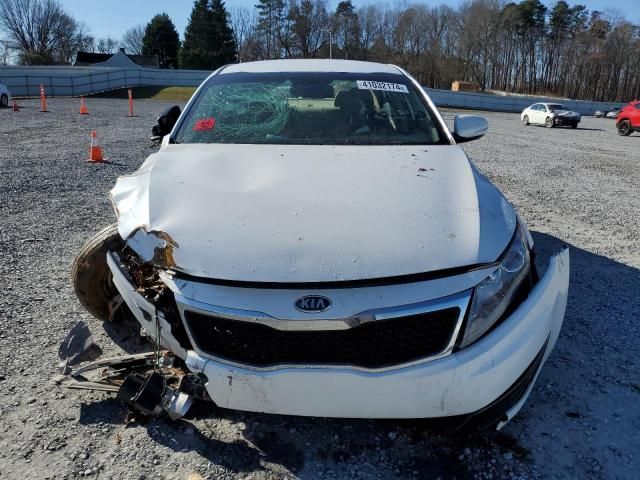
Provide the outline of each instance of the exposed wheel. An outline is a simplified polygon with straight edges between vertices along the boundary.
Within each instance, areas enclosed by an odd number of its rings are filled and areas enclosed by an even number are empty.
[[[87,311],[97,318],[103,321],[112,321],[123,317],[114,314],[115,309],[121,304],[119,293],[113,284],[111,272],[107,264],[106,255],[108,250],[118,250],[124,246],[124,242],[118,233],[116,224],[112,224],[97,233],[83,246],[73,262],[71,269],[71,276],[75,292],[80,302]]]
[[[529,119],[530,118],[526,115],[525,115],[522,120],[524,125],[527,126],[530,124]]]
[[[2,95],[0,98],[0,106],[4,107],[4,108],[8,107],[9,101],[8,97],[6,94],[2,94]]]
[[[617,125],[618,134],[622,136],[629,136],[632,132],[631,122],[628,120],[621,120]]]
[[[576,129],[578,127],[578,123],[577,122],[573,122],[571,125],[572,130],[573,129]]]
[[[545,121],[545,126],[548,128],[552,128],[553,126],[553,121],[551,117],[547,117]]]

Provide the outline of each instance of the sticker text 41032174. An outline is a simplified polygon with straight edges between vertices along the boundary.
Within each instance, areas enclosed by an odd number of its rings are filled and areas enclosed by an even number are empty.
[[[357,80],[357,85],[358,89],[373,90],[378,90],[396,92],[409,94],[408,89],[406,85],[394,83],[386,82],[382,82],[362,80]]]

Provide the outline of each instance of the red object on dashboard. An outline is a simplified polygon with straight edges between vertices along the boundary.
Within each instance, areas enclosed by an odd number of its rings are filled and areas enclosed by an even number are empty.
[[[215,125],[215,118],[211,117],[209,118],[205,118],[197,120],[194,125],[193,130],[194,131],[209,131],[213,129]]]

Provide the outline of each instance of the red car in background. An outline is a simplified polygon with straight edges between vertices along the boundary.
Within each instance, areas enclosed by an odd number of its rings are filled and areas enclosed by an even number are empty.
[[[616,120],[616,124],[619,135],[624,136],[628,136],[634,131],[640,131],[640,101],[635,100],[622,108],[617,115]]]

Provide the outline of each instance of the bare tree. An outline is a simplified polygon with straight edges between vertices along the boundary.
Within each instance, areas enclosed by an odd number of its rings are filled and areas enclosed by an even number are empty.
[[[84,32],[80,25],[68,14],[56,0],[3,0],[0,10],[0,28],[3,32],[9,48],[19,51],[20,63],[53,63],[57,61],[68,61],[71,56],[68,50],[70,46],[77,44]]]
[[[7,65],[11,56],[11,50],[8,44],[4,41],[0,41],[0,64],[3,65]]]
[[[55,58],[57,62],[70,64],[75,60],[75,56],[78,51],[86,51],[91,47],[94,42],[94,38],[88,34],[88,27],[82,23],[75,22],[70,16],[69,18],[70,24],[67,26],[68,34],[61,37],[58,44],[55,54]]]
[[[257,18],[255,10],[251,10],[244,7],[236,7],[229,9],[229,20],[232,29],[237,50],[237,54],[238,62],[245,61],[248,52],[251,46],[255,41],[255,35]]]
[[[325,32],[329,26],[329,19],[325,0],[303,0],[299,1],[293,0],[290,5],[289,16],[292,23],[293,48],[304,58],[311,58],[316,56],[325,42],[326,37]]]
[[[117,40],[109,36],[100,39],[97,41],[96,48],[98,53],[108,54],[111,53],[115,53],[117,49],[119,44]]]
[[[256,9],[234,9],[231,16],[241,61],[270,58],[311,57],[327,53],[328,28],[333,36],[334,58],[364,59],[398,64],[406,68],[424,85],[435,88],[449,88],[453,80],[473,80],[485,89],[534,94],[546,94],[593,100],[625,101],[640,96],[640,26],[626,21],[620,12],[611,9],[605,12],[591,11],[572,0],[465,0],[455,8],[445,5],[429,6],[417,1],[360,4],[357,10],[351,0],[335,1],[336,10],[325,16],[328,0],[256,0]]]
[[[138,25],[127,30],[124,34],[122,38],[121,45],[125,48],[125,52],[137,55],[141,55],[143,47],[143,41],[145,30],[143,25]]]
[[[493,19],[498,18],[500,13],[500,7],[497,0],[477,0],[461,6],[461,13],[459,17],[460,36],[459,40],[460,52],[467,63],[469,79],[475,80],[483,90],[490,86],[493,55],[498,48],[497,41],[497,30],[498,24]]]
[[[371,52],[380,36],[384,27],[383,23],[381,20],[379,8],[372,5],[368,5],[360,9],[357,13],[360,20],[359,41],[359,48],[362,54],[362,59],[368,60]]]

